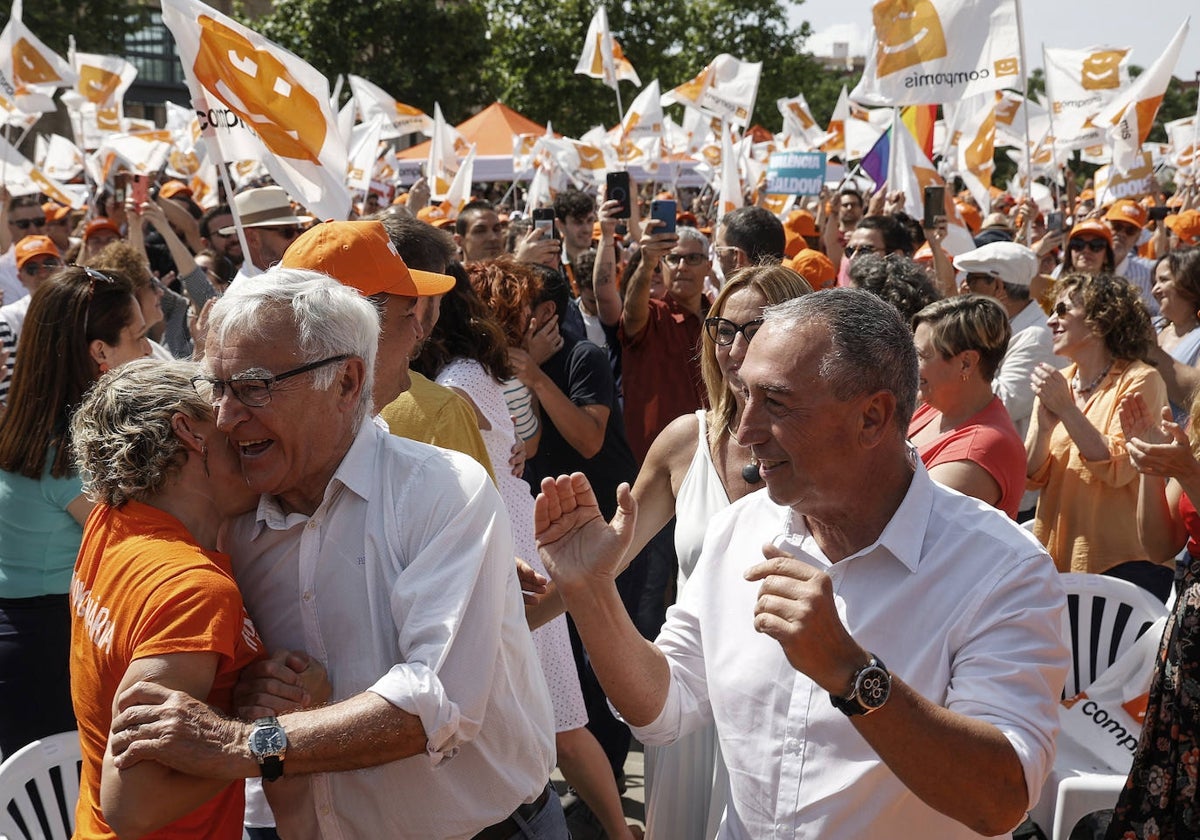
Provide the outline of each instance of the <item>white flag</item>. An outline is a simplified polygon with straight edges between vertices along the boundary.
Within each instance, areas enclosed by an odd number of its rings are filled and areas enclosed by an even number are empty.
[[[745,62],[727,54],[720,54],[696,77],[673,89],[662,96],[662,105],[683,104],[743,128],[749,124],[754,107],[762,66],[761,62]]]
[[[367,123],[377,116],[382,117],[385,128],[382,135],[383,139],[390,139],[418,132],[427,132],[433,129],[433,120],[420,109],[397,101],[381,88],[364,78],[350,74],[348,78],[353,97],[357,104],[362,122]]]
[[[76,208],[81,207],[83,203],[79,196],[60,183],[49,178],[5,139],[0,138],[0,168],[3,172],[4,185],[12,195],[22,195],[42,193],[58,203]]]
[[[79,126],[82,132],[79,138],[84,148],[97,148],[106,134],[123,132],[123,98],[137,75],[137,68],[125,59],[115,56],[71,52],[71,62],[78,75],[78,82],[75,88],[78,98],[72,97],[77,107],[73,108],[65,93],[63,97],[69,109],[78,114]]]
[[[1197,162],[1196,147],[1197,134],[1200,129],[1200,112],[1198,115],[1174,120],[1164,124],[1168,137],[1170,147],[1167,164],[1184,172],[1190,172]]]
[[[612,36],[604,6],[600,6],[590,22],[581,56],[574,72],[602,80],[604,84],[616,90],[620,80],[627,80],[640,87],[640,79],[631,64],[626,58],[620,46]]]
[[[732,126],[722,132],[721,145],[721,168],[718,219],[744,205],[742,184],[739,172],[738,157],[735,153],[732,140]]]
[[[1104,130],[1094,124],[1092,118],[1129,86],[1129,65],[1130,49],[1126,47],[1095,46],[1082,50],[1047,48],[1043,50],[1047,101],[1053,118],[1056,147],[1063,150],[1071,150],[1102,143],[1105,137]]]
[[[39,149],[36,164],[48,178],[63,182],[69,181],[81,173],[84,167],[84,156],[82,151],[68,139],[58,134],[51,134],[47,136],[39,135],[37,139]]]
[[[828,134],[815,121],[803,93],[794,97],[777,100],[777,106],[783,118],[783,134],[793,139],[802,141],[810,149],[815,149],[828,138]]]
[[[915,139],[903,124],[897,123],[892,132],[891,155],[895,158],[890,168],[894,171],[889,177],[888,190],[904,192],[905,198],[904,208],[911,214],[919,215],[924,202],[924,187],[931,185],[944,185],[944,180],[917,144]],[[973,240],[954,204],[951,191],[947,190],[945,195],[947,223],[947,234],[942,244],[945,250],[955,255],[975,248]]]
[[[1106,129],[1108,140],[1112,147],[1112,164],[1119,173],[1126,173],[1141,163],[1141,146],[1146,140],[1163,99],[1189,29],[1190,16],[1183,23],[1161,56],[1123,92],[1096,115],[1093,120],[1096,125]]]
[[[460,211],[471,199],[472,194],[471,189],[472,185],[476,148],[475,144],[471,144],[468,152],[458,169],[445,197],[444,203],[447,207],[448,218],[456,219]]]
[[[262,161],[275,181],[313,214],[323,219],[346,219],[351,203],[345,180],[348,153],[330,112],[328,79],[298,57],[197,0],[162,0],[162,19],[175,38],[191,94],[206,138],[215,138],[216,147],[209,143],[210,154],[218,151],[225,162]]]
[[[431,198],[437,201],[445,199],[455,176],[459,169],[459,157],[466,154],[468,148],[465,140],[457,129],[446,122],[440,108],[439,104],[435,102],[434,124],[425,174],[431,190]]]
[[[866,104],[891,106],[941,103],[966,98],[981,92],[1018,84],[1021,71],[1016,0],[879,0],[872,8],[874,50],[868,50],[863,76],[850,98]]]
[[[957,145],[958,172],[979,207],[986,208],[991,206],[990,189],[995,168],[994,159],[996,139],[996,94],[985,95],[985,101],[966,121],[967,130],[961,137]]]
[[[21,20],[23,9],[21,0],[15,0],[12,5],[10,19],[0,34],[0,106],[30,113],[51,112],[57,108],[52,98],[54,91],[61,87],[70,87],[76,84],[77,76],[70,64],[51,50],[26,27]]]
[[[347,175],[347,185],[352,194],[358,193],[365,196],[369,190],[376,162],[379,156],[379,148],[384,120],[382,116],[376,115],[367,123],[360,124],[353,129],[349,153],[349,163]]]

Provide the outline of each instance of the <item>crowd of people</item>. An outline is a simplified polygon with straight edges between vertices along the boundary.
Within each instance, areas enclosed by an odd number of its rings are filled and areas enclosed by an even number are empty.
[[[102,189],[86,212],[0,191],[0,749],[5,757],[54,732],[79,730],[83,759],[76,836],[256,837],[567,838],[555,767],[607,838],[642,837],[620,802],[633,736],[646,746],[646,836],[660,840],[786,836],[962,838],[1008,834],[1024,821],[1052,765],[1069,650],[1061,633],[1066,571],[1123,578],[1173,603],[1142,741],[1109,837],[1197,837],[1194,619],[1200,606],[1200,451],[1194,419],[1200,412],[1200,194],[1185,184],[1174,194],[1101,203],[1071,189],[1053,211],[998,192],[988,209],[958,198],[977,247],[954,256],[944,250],[945,218],[914,220],[895,195],[843,183],[779,216],[752,202],[713,221],[704,196],[637,191],[629,203],[573,189],[557,195],[550,229],[498,203],[476,198],[450,219],[421,180],[392,205],[317,224],[277,184],[254,185],[203,211],[184,184],[167,180],[139,200]],[[674,209],[674,223],[648,213],[651,199]]]

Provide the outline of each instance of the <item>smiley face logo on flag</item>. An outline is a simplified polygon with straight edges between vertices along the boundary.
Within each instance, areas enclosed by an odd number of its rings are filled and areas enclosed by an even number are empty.
[[[589,170],[603,170],[605,167],[605,160],[602,150],[594,146],[588,145],[577,145],[577,149],[581,168]]]
[[[874,5],[872,11],[875,30],[878,42],[876,50],[876,73],[882,77],[922,63],[947,57],[947,48],[940,18],[931,0],[883,0]]]
[[[307,90],[271,52],[257,48],[239,32],[205,15],[198,18],[201,29],[198,52],[193,70],[199,82],[254,130],[269,150],[282,157],[318,163],[326,135],[326,122],[319,100]]]
[[[813,127],[814,121],[803,107],[802,109],[797,102],[790,102],[788,106],[789,111],[793,114],[800,124],[803,129],[807,130]]]
[[[14,72],[19,90],[28,84],[45,84],[58,82],[62,79],[39,50],[26,39],[22,37],[17,40],[12,49],[12,57]]]
[[[108,103],[114,96],[121,82],[120,75],[99,67],[91,65],[83,65],[79,71],[79,80],[78,89],[88,101],[98,104]]]
[[[1123,50],[1103,50],[1091,54],[1083,61],[1081,71],[1081,87],[1086,90],[1112,90],[1120,88],[1120,65],[1127,51]]]

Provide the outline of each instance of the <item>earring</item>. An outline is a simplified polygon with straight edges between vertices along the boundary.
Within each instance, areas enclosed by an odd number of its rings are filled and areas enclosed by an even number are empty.
[[[106,362],[100,362],[98,366],[99,372],[102,374],[109,372],[109,367]]]

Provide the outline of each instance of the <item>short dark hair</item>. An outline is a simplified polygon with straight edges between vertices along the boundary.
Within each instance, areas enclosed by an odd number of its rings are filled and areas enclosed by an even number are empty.
[[[481,199],[476,199],[469,202],[460,210],[455,223],[455,231],[460,237],[465,234],[469,225],[469,215],[477,212],[486,211],[496,212],[495,206],[489,201]]]
[[[941,297],[925,269],[905,256],[890,253],[885,255],[863,255],[850,263],[850,278],[854,286],[869,292],[890,304],[901,314],[905,323],[909,323],[914,315],[929,304]]]
[[[211,237],[212,233],[218,232],[211,229],[212,222],[214,218],[224,215],[233,215],[229,205],[223,203],[215,206],[204,212],[199,221],[199,232],[201,236],[207,239]]]
[[[841,188],[838,193],[839,201],[841,197],[848,195],[855,197],[859,201],[860,206],[865,204],[862,194],[857,188],[848,185]]]
[[[780,262],[784,256],[786,237],[782,223],[775,215],[763,208],[755,206],[736,208],[721,219],[720,228],[723,232],[726,244],[740,249],[745,252],[751,263]]]
[[[547,300],[554,303],[556,314],[561,324],[565,316],[571,296],[571,287],[564,273],[556,269],[540,264],[529,264],[540,283],[540,290],[533,300],[534,308]]]
[[[452,237],[445,231],[413,218],[387,214],[380,220],[399,255],[410,269],[445,274],[447,265],[455,258],[456,249]]]
[[[855,229],[875,230],[879,232],[884,242],[885,252],[890,253],[898,250],[910,257],[914,251],[912,239],[907,230],[892,215],[868,215],[859,220]]]
[[[558,194],[554,201],[554,209],[556,217],[560,220],[565,220],[569,217],[579,219],[596,210],[594,198],[574,187]]]

